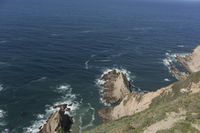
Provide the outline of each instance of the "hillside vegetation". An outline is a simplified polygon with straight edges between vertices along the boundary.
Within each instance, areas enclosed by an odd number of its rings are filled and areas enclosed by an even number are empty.
[[[149,108],[148,108],[143,111],[130,116],[123,117],[117,120],[102,124],[93,129],[88,131],[84,131],[84,133],[144,133],[200,133],[200,72],[195,72],[189,76],[186,80],[179,81],[171,85],[171,89],[155,98],[152,101]]]

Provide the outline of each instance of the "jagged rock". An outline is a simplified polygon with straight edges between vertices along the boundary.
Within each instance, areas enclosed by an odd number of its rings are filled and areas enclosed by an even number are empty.
[[[122,72],[117,72],[116,70],[112,70],[114,71],[111,71],[104,75],[101,80],[103,80],[106,82],[103,85],[103,99],[106,103],[113,104],[118,102],[122,100],[126,95],[130,93],[130,83],[127,78]]]
[[[178,62],[182,64],[187,70],[189,73],[197,72],[200,71],[200,45],[194,49],[193,53],[189,55],[184,57],[178,56],[177,57]]]
[[[58,126],[60,120],[60,116],[58,111],[56,111],[56,112],[52,114],[42,128],[39,133],[57,133],[56,129]]]

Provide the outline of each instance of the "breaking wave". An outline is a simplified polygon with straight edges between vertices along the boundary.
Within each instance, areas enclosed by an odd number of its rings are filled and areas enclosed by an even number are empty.
[[[61,85],[56,88],[55,92],[59,94],[60,94],[61,98],[60,96],[59,100],[51,105],[46,105],[46,109],[44,114],[38,114],[35,121],[33,121],[31,126],[24,128],[24,133],[37,133],[39,132],[39,128],[45,123],[48,118],[55,110],[56,109],[53,109],[52,105],[62,104],[66,103],[67,104],[73,104],[70,106],[71,112],[74,116],[76,110],[79,108],[80,103],[76,100],[77,96],[76,95],[72,93],[72,89],[70,85],[66,84],[62,85]]]
[[[169,82],[170,80],[171,79],[165,78],[164,81]]]
[[[165,54],[166,58],[164,59],[163,60],[164,67],[165,65],[168,69],[170,73],[171,65],[172,64],[178,63],[177,62],[177,56],[185,57],[186,56],[190,54],[187,53],[167,53]]]

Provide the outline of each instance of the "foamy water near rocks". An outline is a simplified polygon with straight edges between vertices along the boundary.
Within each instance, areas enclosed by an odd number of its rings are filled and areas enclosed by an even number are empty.
[[[184,57],[178,56],[177,57],[178,62],[182,64],[187,70],[187,71],[191,73],[200,71],[200,45],[198,46],[194,49],[193,53],[189,55]]]

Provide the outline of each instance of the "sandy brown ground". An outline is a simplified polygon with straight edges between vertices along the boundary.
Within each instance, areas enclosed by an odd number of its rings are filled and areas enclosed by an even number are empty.
[[[182,120],[186,118],[184,115],[186,114],[186,111],[181,110],[179,113],[171,112],[166,119],[159,121],[146,128],[147,129],[143,132],[146,133],[155,133],[160,130],[168,129],[172,128],[174,124],[180,120]]]

